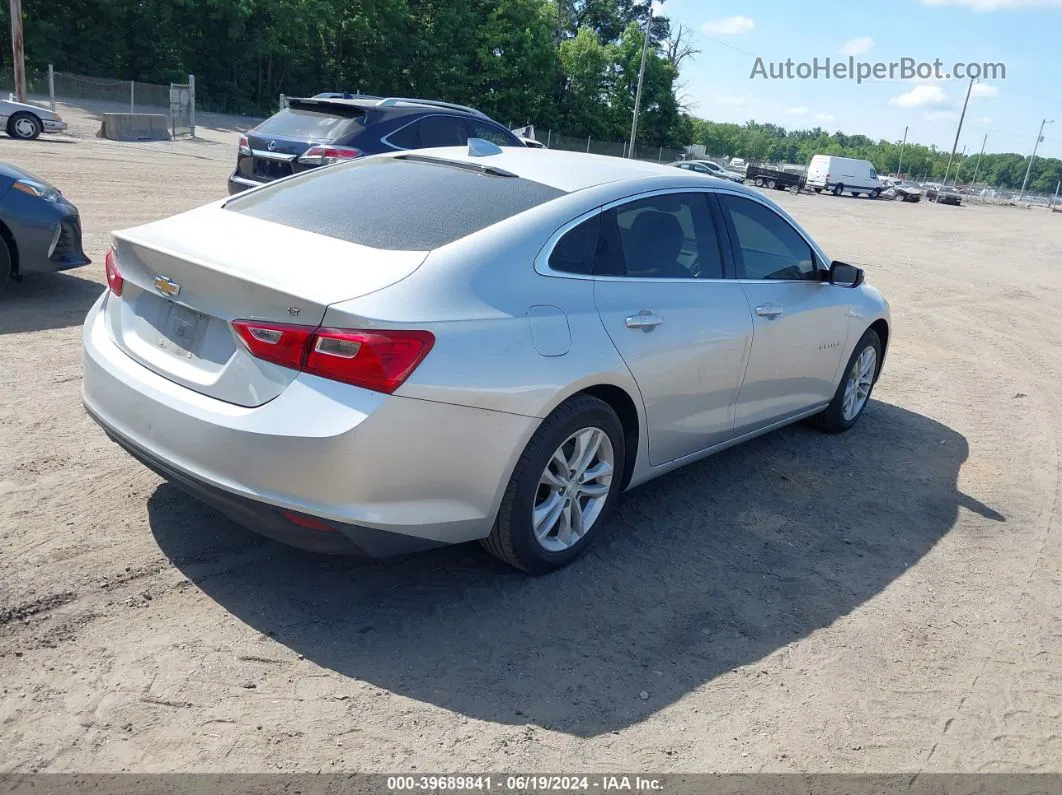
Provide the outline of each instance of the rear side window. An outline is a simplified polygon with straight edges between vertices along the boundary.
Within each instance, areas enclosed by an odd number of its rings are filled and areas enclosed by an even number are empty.
[[[549,257],[549,268],[558,272],[588,275],[593,274],[598,242],[600,215],[597,214],[566,232],[557,243]]]
[[[560,196],[564,191],[517,177],[494,176],[454,165],[389,158],[371,158],[363,161],[319,168],[291,180],[281,181],[227,201],[225,209],[283,225],[379,249],[428,251],[459,239]]]
[[[467,144],[468,133],[463,119],[449,116],[426,116],[419,122],[418,146],[422,148],[454,146],[463,146]]]
[[[291,138],[308,141],[335,141],[357,130],[365,113],[356,109],[341,112],[323,111],[291,107],[282,110],[259,125],[253,132],[258,135]]]
[[[499,127],[482,122],[468,121],[469,132],[469,136],[486,140],[499,146],[516,146],[520,145],[518,140],[513,136],[507,133]]]

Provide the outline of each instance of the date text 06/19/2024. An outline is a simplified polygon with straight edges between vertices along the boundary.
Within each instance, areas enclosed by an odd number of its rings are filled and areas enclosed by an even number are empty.
[[[388,776],[386,784],[387,792],[396,794],[421,791],[488,792],[586,792],[590,791],[611,792],[637,791],[656,792],[663,790],[663,782],[656,778],[622,775],[496,775],[479,774],[475,775],[446,775]]]

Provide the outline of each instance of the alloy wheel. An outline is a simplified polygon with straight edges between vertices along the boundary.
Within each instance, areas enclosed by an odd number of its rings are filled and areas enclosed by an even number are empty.
[[[561,552],[571,548],[586,535],[602,513],[608,498],[615,469],[615,457],[612,442],[604,431],[595,427],[588,427],[575,432],[554,451],[540,477],[532,510],[532,524],[535,538],[541,547],[550,552]]]
[[[876,366],[877,354],[875,349],[872,345],[868,345],[855,360],[849,372],[845,387],[842,408],[842,415],[846,423],[854,420],[864,408],[873,385]]]

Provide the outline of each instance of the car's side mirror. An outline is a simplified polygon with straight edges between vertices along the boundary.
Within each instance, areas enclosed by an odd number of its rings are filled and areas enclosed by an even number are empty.
[[[855,288],[863,284],[865,277],[863,269],[858,268],[852,265],[836,260],[832,262],[829,272],[829,283],[835,285],[844,287]]]

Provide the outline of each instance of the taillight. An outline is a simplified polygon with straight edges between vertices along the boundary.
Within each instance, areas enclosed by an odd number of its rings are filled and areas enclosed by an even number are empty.
[[[249,143],[248,137],[245,135],[241,135],[239,142],[238,151],[240,155],[251,155],[251,149]]]
[[[232,325],[238,336],[249,352],[257,358],[321,377],[389,394],[394,392],[412,373],[434,346],[434,337],[430,332],[417,330],[357,330],[325,328],[237,319]]]
[[[105,257],[105,268],[108,287],[115,296],[121,296],[124,284],[124,280],[119,271],[116,261],[113,249],[109,249]]]
[[[290,324],[267,323],[248,320],[236,320],[231,323],[240,339],[252,355],[259,359],[295,369],[302,369],[309,342],[315,327]]]
[[[361,157],[364,152],[352,147],[322,146],[318,145],[311,147],[298,158],[298,162],[308,165],[327,165],[342,161]]]

